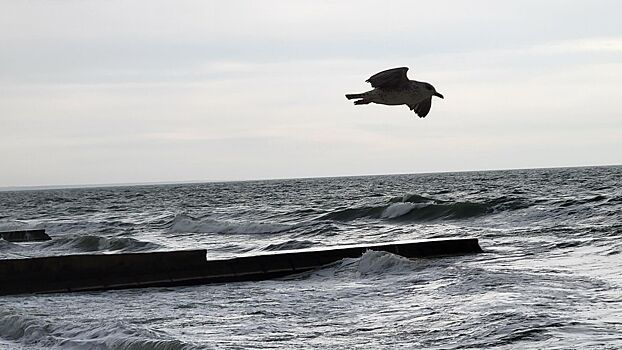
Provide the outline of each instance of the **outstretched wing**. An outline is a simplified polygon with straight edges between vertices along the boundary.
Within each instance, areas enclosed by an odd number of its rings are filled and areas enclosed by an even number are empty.
[[[408,86],[409,82],[407,75],[408,67],[401,67],[387,70],[380,72],[370,77],[366,82],[369,82],[374,88],[389,89],[395,89],[403,87]]]
[[[432,98],[431,97],[429,98],[424,100],[414,105],[409,105],[409,108],[415,112],[420,118],[424,118],[429,112],[431,108],[431,102]]]

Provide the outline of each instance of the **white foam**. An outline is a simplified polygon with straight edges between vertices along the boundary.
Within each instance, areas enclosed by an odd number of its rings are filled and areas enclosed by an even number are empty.
[[[367,250],[361,257],[358,264],[358,272],[361,276],[365,275],[374,274],[392,273],[411,272],[418,266],[416,262],[407,258],[397,255],[382,251]]]
[[[178,214],[174,219],[168,232],[177,233],[207,233],[230,234],[263,234],[276,233],[288,230],[291,226],[277,223],[240,221],[222,221],[209,218],[201,219],[196,219],[186,215]]]

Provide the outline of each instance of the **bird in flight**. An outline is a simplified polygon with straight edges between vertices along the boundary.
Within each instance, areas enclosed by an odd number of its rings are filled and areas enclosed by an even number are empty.
[[[374,89],[363,93],[355,94],[346,94],[346,99],[357,99],[353,104],[358,105],[373,103],[388,105],[406,105],[422,119],[429,113],[433,96],[444,98],[442,94],[438,93],[431,84],[408,79],[407,75],[408,67],[401,67],[386,70],[378,73],[370,77],[366,82],[370,83]]]

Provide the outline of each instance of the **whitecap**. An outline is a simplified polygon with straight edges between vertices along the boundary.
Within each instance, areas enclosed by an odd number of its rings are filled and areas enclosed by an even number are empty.
[[[359,259],[357,272],[361,276],[373,274],[393,273],[412,272],[418,265],[416,261],[397,255],[388,252],[380,251],[367,250]]]

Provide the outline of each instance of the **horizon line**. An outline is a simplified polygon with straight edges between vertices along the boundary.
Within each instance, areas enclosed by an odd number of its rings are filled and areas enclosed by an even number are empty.
[[[148,186],[186,184],[219,183],[250,182],[257,181],[274,181],[287,180],[310,179],[333,178],[356,177],[389,176],[404,175],[457,173],[478,172],[501,171],[524,170],[549,169],[579,168],[596,167],[611,167],[622,166],[622,164],[603,164],[599,165],[584,165],[562,166],[525,167],[511,168],[483,169],[459,170],[433,171],[427,171],[407,173],[366,174],[335,175],[315,176],[288,177],[280,178],[259,178],[220,180],[216,179],[210,180],[206,179],[200,180],[170,180],[139,182],[115,183],[70,184],[36,185],[12,186],[4,186],[0,187],[0,192],[45,190],[64,189],[96,188],[119,187]]]

